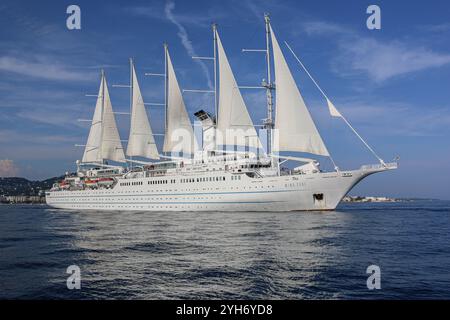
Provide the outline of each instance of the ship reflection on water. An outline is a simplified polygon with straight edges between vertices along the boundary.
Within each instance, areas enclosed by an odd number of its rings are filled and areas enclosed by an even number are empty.
[[[338,259],[338,248],[332,245],[330,230],[337,219],[337,212],[321,213],[303,213],[304,218],[299,218],[298,213],[227,213],[215,212],[201,213],[189,212],[177,213],[165,212],[150,214],[135,212],[108,213],[96,212],[90,214],[71,212],[73,224],[87,226],[73,239],[72,246],[83,249],[82,260],[93,262],[82,267],[84,290],[97,289],[98,285],[120,297],[151,298],[263,298],[303,297],[303,290],[313,290],[322,268]]]

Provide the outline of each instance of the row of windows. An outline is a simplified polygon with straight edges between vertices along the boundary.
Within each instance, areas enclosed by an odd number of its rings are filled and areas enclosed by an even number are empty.
[[[96,205],[84,204],[79,205],[71,205],[70,208],[74,208],[87,209],[85,208],[94,209],[123,209],[131,209],[129,208],[138,209],[143,209],[147,210],[152,209],[194,209],[202,209],[211,208],[210,205],[173,205],[116,205],[106,205],[102,204],[101,206]],[[227,208],[227,206],[223,206],[219,207],[214,205],[215,208]]]
[[[162,189],[152,190],[151,192],[156,194],[158,192],[187,192],[191,193],[193,192],[218,191],[241,190],[250,190],[269,189],[273,189],[277,187],[276,185],[256,185],[254,186],[242,186],[238,187],[228,186],[230,187],[195,188],[189,187],[185,189],[183,188],[166,189]],[[81,192],[73,191],[61,191],[57,193],[62,196],[53,196],[51,197],[57,200],[64,201],[70,199],[75,199],[76,196],[79,196],[80,202],[85,200],[84,196],[86,193],[86,191],[79,191]],[[133,195],[142,196],[138,194],[141,193],[146,195],[148,191],[141,189],[140,190],[122,191],[119,193],[112,191],[93,193],[99,196],[103,196],[113,194],[118,197],[123,196]],[[287,183],[283,186],[288,187],[301,187],[307,185],[304,183],[299,183]],[[61,195],[69,195],[71,196],[64,196]],[[112,199],[110,198],[103,198],[106,199]]]
[[[203,182],[220,181],[224,181],[226,180],[225,176],[221,177],[205,177],[197,178],[181,179],[181,183],[186,183],[199,182]]]
[[[148,181],[149,186],[150,185],[159,184],[167,184],[168,182],[168,180],[155,180],[151,181]],[[174,183],[175,180],[170,180],[170,183]]]
[[[135,182],[130,182],[120,183],[120,186],[129,186],[142,185],[142,181],[137,181]]]
[[[270,164],[265,165],[261,164],[249,164],[245,165],[240,165],[239,168],[266,168],[270,167]]]
[[[203,182],[220,181],[225,181],[227,177],[224,176],[220,177],[207,177],[195,178],[181,179],[180,182],[183,183]],[[176,183],[176,182],[175,178],[170,180],[158,180],[148,181],[149,186],[150,185],[161,184]],[[120,183],[120,186],[132,186],[141,185],[144,183],[141,181],[138,181],[134,182],[124,182]],[[241,176],[232,176],[232,180],[241,180]]]

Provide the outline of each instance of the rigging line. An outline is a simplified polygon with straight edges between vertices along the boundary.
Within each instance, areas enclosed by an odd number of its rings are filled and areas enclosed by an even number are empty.
[[[294,57],[304,70],[315,85],[325,98],[326,100],[331,102],[331,101],[312,76],[304,65],[286,41],[284,41],[286,45]],[[355,134],[363,143],[369,150],[379,161],[382,165],[386,165],[382,158],[378,156],[375,152],[368,144],[359,134],[347,120],[340,112],[340,116],[343,120]],[[331,158],[331,155],[330,158],[334,164],[334,162]]]
[[[285,42],[291,52],[297,60],[313,82],[322,94],[327,100],[329,100],[325,93],[323,91],[311,75],[303,64],[298,58],[290,47],[286,41]],[[336,171],[339,171],[339,168],[333,158],[329,152],[329,154],[328,156],[332,163]],[[347,121],[342,117],[345,122],[349,125]],[[350,126],[355,133],[357,134],[355,130]],[[364,144],[368,145],[364,142],[363,140]],[[379,160],[378,156],[374,155],[378,158]],[[360,139],[362,139],[361,136]]]

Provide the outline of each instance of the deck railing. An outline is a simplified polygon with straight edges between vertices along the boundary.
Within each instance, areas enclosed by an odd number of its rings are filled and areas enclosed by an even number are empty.
[[[371,170],[388,169],[395,169],[399,166],[398,165],[396,162],[392,162],[392,163],[379,164],[365,165],[361,166],[361,169],[364,170]]]

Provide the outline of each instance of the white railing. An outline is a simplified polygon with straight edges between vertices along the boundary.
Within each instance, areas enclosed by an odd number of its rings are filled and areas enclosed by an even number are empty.
[[[379,164],[365,165],[361,166],[361,169],[364,170],[374,170],[391,169],[395,169],[399,166],[398,165],[396,162],[392,162],[392,163]]]

